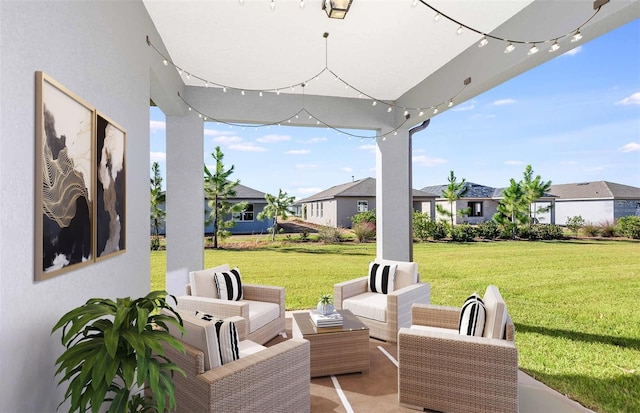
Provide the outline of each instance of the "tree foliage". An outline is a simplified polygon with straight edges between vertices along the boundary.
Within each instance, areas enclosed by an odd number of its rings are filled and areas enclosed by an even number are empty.
[[[265,194],[265,199],[267,204],[263,210],[258,214],[257,218],[261,220],[266,218],[275,219],[271,228],[272,236],[272,241],[275,241],[275,235],[278,229],[278,218],[285,220],[292,213],[291,208],[295,200],[295,196],[288,196],[288,194],[280,189],[277,196],[270,194]]]
[[[240,180],[231,181],[229,178],[235,170],[233,165],[229,168],[225,170],[225,166],[223,162],[224,155],[219,146],[217,146],[211,155],[215,161],[215,169],[213,173],[204,164],[204,186],[205,198],[211,211],[205,214],[205,224],[213,223],[213,247],[218,249],[218,236],[223,237],[229,234],[228,230],[236,224],[232,219],[227,219],[232,213],[242,212],[246,209],[247,203],[232,203],[227,200],[236,196],[235,188],[240,184]]]
[[[160,245],[159,229],[166,216],[166,213],[160,206],[165,203],[166,199],[165,193],[162,189],[162,179],[158,162],[153,162],[151,169],[153,175],[150,179],[150,204],[151,208],[150,217],[154,235],[152,242],[151,249],[155,250],[159,249]]]
[[[448,178],[448,185],[442,193],[442,197],[446,199],[449,204],[449,210],[444,209],[441,205],[437,206],[437,212],[450,218],[451,227],[454,227],[454,219],[455,215],[453,211],[453,206],[455,202],[466,195],[468,188],[466,185],[466,180],[464,177],[459,183],[452,169]],[[468,214],[468,209],[464,209],[458,212],[461,215]]]

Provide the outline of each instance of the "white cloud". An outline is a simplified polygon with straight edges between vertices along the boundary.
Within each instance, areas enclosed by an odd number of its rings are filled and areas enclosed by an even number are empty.
[[[284,153],[294,155],[306,155],[310,153],[310,151],[305,149],[300,149],[302,150],[290,150]]]
[[[496,117],[496,115],[494,114],[476,114],[472,116],[471,115],[470,120],[477,120],[492,119]]]
[[[164,121],[160,121],[150,120],[150,130],[152,133],[165,130],[166,128],[166,124]]]
[[[362,145],[358,146],[359,151],[360,150],[371,151],[375,152],[377,149],[377,145],[373,144],[369,144],[365,145]]]
[[[561,161],[560,163],[561,165],[570,166],[575,166],[579,163],[576,161]]]
[[[228,144],[240,142],[244,141],[242,140],[244,139],[238,136],[217,136],[211,140],[213,143]]]
[[[297,188],[297,189],[295,192],[303,194],[314,194],[323,190],[321,188],[313,187],[299,187],[301,188]]]
[[[623,152],[633,152],[640,151],[640,143],[635,142],[631,142],[618,149]]]
[[[565,55],[569,56],[573,56],[581,52],[582,52],[583,48],[582,46],[579,46],[564,53],[563,52],[563,56]]]
[[[495,101],[490,105],[496,106],[500,106],[513,104],[517,102],[515,99],[508,98],[506,99],[500,99]]]
[[[504,162],[505,165],[516,166],[524,165],[526,163],[522,161],[512,160],[508,160]]]
[[[300,141],[298,142],[305,143],[317,143],[324,142],[328,140],[326,137],[315,137],[317,138],[312,138],[305,140]]]
[[[264,136],[260,138],[257,138],[256,141],[262,143],[274,143],[284,141],[288,141],[292,138],[288,135],[284,135],[270,134]]]
[[[296,163],[295,168],[300,169],[312,169],[317,168],[317,165],[315,164],[297,164]]]
[[[350,167],[344,167],[340,169],[342,170],[341,171],[349,173],[353,172],[353,169]]]
[[[615,103],[617,105],[640,105],[640,92],[637,92]]]
[[[424,155],[421,155],[417,156],[413,156],[412,159],[413,163],[418,165],[427,167],[440,165],[448,162],[446,161],[448,160],[441,158],[437,158],[429,157]]]
[[[205,129],[204,130],[204,135],[207,136],[226,136],[235,135],[234,131],[227,130]]]
[[[604,170],[605,168],[601,166],[596,166],[598,167],[585,168],[584,171],[587,172],[596,172]]]
[[[229,146],[229,149],[234,150],[245,152],[265,152],[267,149],[263,147],[258,146],[252,143],[246,143],[244,144],[234,144]]]
[[[452,109],[454,111],[467,111],[472,110],[475,108],[475,104],[473,102],[465,106],[457,106]]]
[[[166,153],[162,152],[150,152],[150,161],[153,162],[165,162],[166,160]]]

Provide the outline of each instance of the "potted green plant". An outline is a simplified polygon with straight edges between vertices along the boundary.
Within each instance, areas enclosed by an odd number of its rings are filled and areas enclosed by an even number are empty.
[[[174,372],[185,374],[182,370],[164,356],[163,342],[180,351],[185,351],[181,342],[168,333],[168,323],[175,324],[183,333],[182,320],[166,301],[167,292],[163,291],[154,291],[141,298],[133,300],[128,297],[114,300],[97,298],[90,299],[83,305],[68,312],[56,324],[50,333],[62,328],[62,344],[67,348],[56,361],[57,368],[56,375],[64,373],[58,384],[69,381],[62,404],[70,398],[69,412],[85,412],[90,408],[93,413],[98,412],[104,402],[111,402],[107,412],[163,412],[167,409],[175,409],[174,385],[171,378]],[[168,309],[169,315],[159,310]],[[142,387],[146,392],[140,395]]]
[[[324,294],[320,296],[317,306],[317,311],[321,314],[326,315],[330,314],[334,312],[334,303],[332,294]]]

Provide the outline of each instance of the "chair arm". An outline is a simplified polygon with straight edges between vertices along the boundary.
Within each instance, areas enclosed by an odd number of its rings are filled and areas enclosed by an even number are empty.
[[[220,318],[226,318],[234,316],[239,316],[248,319],[249,317],[249,304],[245,302],[217,299],[207,297],[187,296],[181,296],[177,298],[177,308],[182,311],[198,311],[213,315]]]
[[[310,412],[310,343],[303,339],[291,339],[204,373],[198,377],[209,383],[210,411],[223,412],[244,412],[248,411],[265,412],[273,411]]]
[[[368,278],[367,276],[359,278],[350,280],[335,284],[334,287],[334,304],[337,309],[342,309],[342,301],[353,296],[367,292],[367,282]]]
[[[442,397],[472,406],[488,404],[495,406],[496,400],[501,400],[501,405],[495,410],[504,411],[517,411],[518,405],[518,353],[514,341],[471,336],[406,328],[401,328],[398,334],[398,360],[399,366],[398,377],[400,403],[426,406],[412,399],[413,395],[424,395],[418,397]],[[448,410],[440,405],[425,405],[431,409]],[[464,383],[464,386],[451,386],[451,383]],[[446,394],[441,394],[446,387]]]
[[[248,284],[243,284],[243,299],[247,300],[276,303],[284,309],[285,301],[285,288],[283,287],[262,285]]]
[[[426,283],[418,283],[399,289],[387,294],[387,319],[392,331],[397,332],[400,327],[409,327],[411,324],[411,310],[412,304],[417,303],[428,304],[430,301],[430,284]]]
[[[457,330],[459,325],[460,308],[456,307],[442,306],[426,304],[417,304],[412,307],[412,319],[411,324],[451,329]]]

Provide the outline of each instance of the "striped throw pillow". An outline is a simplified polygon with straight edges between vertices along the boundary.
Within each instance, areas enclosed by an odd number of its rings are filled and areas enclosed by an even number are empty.
[[[484,330],[486,313],[484,303],[477,293],[474,293],[466,299],[460,313],[459,326],[459,334],[464,335],[475,336],[479,337],[483,336]]]
[[[373,262],[370,262],[369,267],[368,290],[375,293],[388,294],[394,290],[396,265],[385,265]]]
[[[217,272],[214,275],[215,284],[218,291],[218,295],[220,299],[227,300],[238,301],[243,298],[243,293],[240,273],[237,267],[229,271]]]
[[[211,315],[197,311],[195,312],[196,316],[204,320],[214,323],[221,364],[223,365],[238,359],[240,358],[239,354],[238,333],[234,322],[218,319]]]

